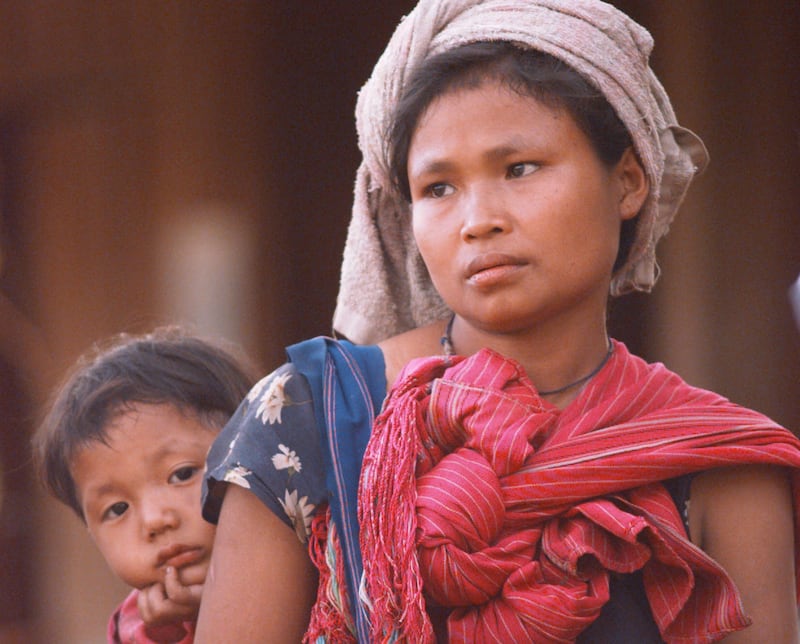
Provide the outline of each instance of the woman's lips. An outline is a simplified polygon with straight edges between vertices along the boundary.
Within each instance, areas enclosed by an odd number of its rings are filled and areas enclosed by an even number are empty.
[[[521,268],[526,263],[519,258],[509,255],[497,253],[492,253],[478,256],[472,259],[467,265],[466,275],[469,283],[478,286],[490,286],[498,283]]]
[[[203,556],[203,549],[199,547],[193,547],[180,544],[175,544],[162,549],[159,553],[158,558],[158,567],[169,566],[178,568],[192,564],[200,560]]]

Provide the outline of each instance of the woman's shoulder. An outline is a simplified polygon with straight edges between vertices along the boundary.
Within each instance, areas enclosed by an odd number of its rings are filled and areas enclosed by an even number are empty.
[[[776,465],[742,465],[715,469],[698,474],[692,483],[689,513],[692,541],[699,546],[729,574],[739,591],[744,608],[753,621],[743,641],[798,641],[798,628],[796,619],[795,550],[793,496],[789,472]]]
[[[413,359],[442,353],[441,339],[446,325],[446,319],[394,336],[382,341],[378,345],[383,354],[386,368],[386,377],[387,382],[390,388],[402,369]]]

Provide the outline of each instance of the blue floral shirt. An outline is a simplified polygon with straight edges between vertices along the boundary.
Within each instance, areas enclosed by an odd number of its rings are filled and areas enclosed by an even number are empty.
[[[287,363],[264,378],[255,385],[215,441],[208,455],[204,494],[203,515],[210,522],[217,522],[225,483],[232,483],[250,490],[274,513],[293,528],[301,541],[307,541],[312,516],[318,506],[327,500],[324,465],[310,389],[305,378],[292,363]]]

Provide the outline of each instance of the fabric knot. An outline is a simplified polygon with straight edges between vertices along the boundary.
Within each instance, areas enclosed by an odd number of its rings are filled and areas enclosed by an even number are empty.
[[[499,536],[503,526],[504,508],[502,493],[497,476],[485,459],[471,449],[460,449],[444,457],[429,473],[420,477],[417,483],[417,538],[420,566],[427,595],[444,607],[481,605],[498,594],[510,573],[531,561],[539,538],[539,530],[531,530],[522,538],[518,535]]]
[[[610,574],[641,571],[647,598],[664,641],[710,642],[749,624],[733,582],[723,569],[687,539],[677,509],[661,481],[711,467],[745,449],[753,462],[799,463],[797,439],[763,417],[674,380],[661,365],[645,366],[618,345],[607,367],[563,413],[542,403],[517,363],[485,349],[466,359],[455,355],[449,368],[441,357],[413,361],[387,399],[366,450],[359,494],[359,517],[366,592],[371,603],[371,641],[435,642],[426,602],[447,608],[447,635],[450,642],[530,641],[535,642],[571,642],[595,620],[608,600]],[[653,402],[668,395],[669,405]]]

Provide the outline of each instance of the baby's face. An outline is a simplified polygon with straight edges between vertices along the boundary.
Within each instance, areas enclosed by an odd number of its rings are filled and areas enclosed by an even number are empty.
[[[163,580],[166,566],[176,567],[183,585],[204,582],[211,554],[215,528],[201,517],[201,484],[206,455],[216,433],[191,415],[182,414],[172,405],[137,404],[114,419],[108,428],[108,444],[94,442],[77,453],[72,464],[72,472],[89,532],[114,573],[133,588],[142,588]]]

